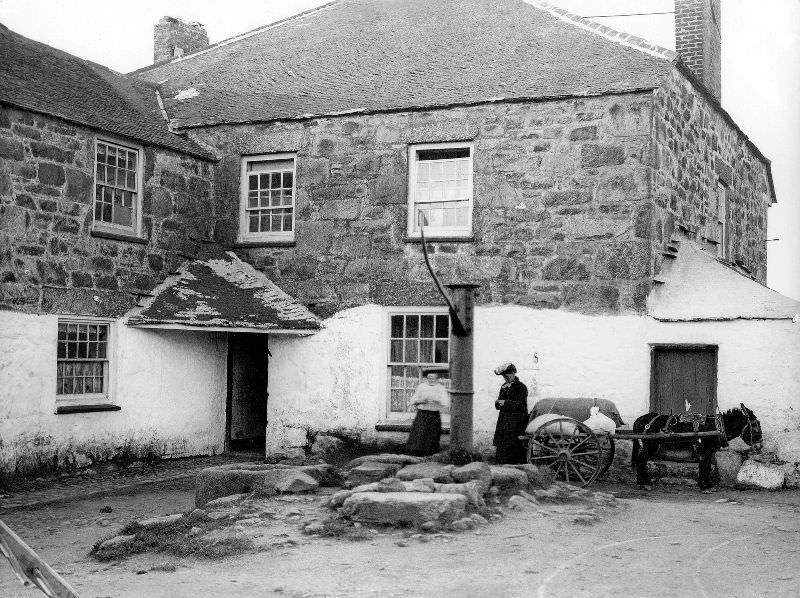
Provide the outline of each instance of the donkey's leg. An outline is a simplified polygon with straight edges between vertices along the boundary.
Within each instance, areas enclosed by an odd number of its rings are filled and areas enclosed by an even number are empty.
[[[640,488],[648,490],[652,489],[650,477],[647,468],[647,464],[649,460],[653,446],[651,441],[641,441],[641,446],[636,457],[636,471],[637,483]]]
[[[698,468],[698,481],[699,489],[704,492],[708,492],[712,486],[711,479],[711,468],[712,458],[715,453],[717,448],[713,442],[703,442],[700,446],[700,455],[701,457]]]

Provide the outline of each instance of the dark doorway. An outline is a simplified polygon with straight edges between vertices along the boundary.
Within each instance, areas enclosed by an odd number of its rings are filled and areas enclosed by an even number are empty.
[[[687,401],[691,412],[714,414],[717,408],[716,388],[717,384],[717,346],[653,346],[651,364],[651,394],[650,403],[651,411],[664,414],[675,413],[684,413],[687,409]]]
[[[267,419],[268,383],[268,338],[267,334],[228,333],[228,386],[226,416],[226,450],[264,449]]]

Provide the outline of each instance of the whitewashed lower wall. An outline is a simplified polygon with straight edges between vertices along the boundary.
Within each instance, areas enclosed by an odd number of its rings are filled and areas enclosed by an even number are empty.
[[[58,317],[0,312],[0,474],[13,475],[15,469],[33,471],[55,461],[59,467],[78,467],[113,458],[152,456],[170,457],[220,453],[224,446],[227,344],[225,334],[196,332],[146,330],[130,328],[118,321],[112,323],[112,378],[110,402],[121,406],[119,411],[65,414],[56,415],[56,346]]]
[[[538,310],[516,306],[488,306],[475,309],[475,398],[474,419],[476,444],[488,447],[498,414],[493,405],[501,380],[491,372],[500,361],[513,360],[530,392],[529,407],[538,397],[602,397],[615,401],[626,423],[649,410],[651,344],[718,344],[718,405],[723,410],[745,403],[761,418],[768,448],[789,447],[800,434],[800,326],[788,320],[664,323],[645,316],[593,316],[553,310]],[[310,338],[272,338],[270,347],[267,451],[275,451],[307,444],[307,432],[346,431],[364,439],[403,438],[375,432],[375,424],[386,420],[387,309],[377,306],[365,306],[343,311],[325,322],[327,328]]]

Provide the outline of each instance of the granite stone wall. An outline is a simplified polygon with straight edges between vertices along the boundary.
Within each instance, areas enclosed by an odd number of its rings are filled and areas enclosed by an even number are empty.
[[[699,241],[704,237],[718,243],[716,197],[718,180],[727,185],[728,211],[728,253],[730,262],[742,264],[758,282],[766,283],[767,254],[765,240],[767,236],[767,213],[771,200],[767,167],[746,142],[744,135],[734,127],[706,97],[698,91],[680,71],[675,70],[654,97],[653,180],[654,213],[663,225],[664,241],[668,239],[675,224],[684,224]]]
[[[479,303],[503,303],[595,313],[637,312],[643,310],[654,267],[654,240],[657,218],[650,200],[651,93],[533,103],[509,103],[414,112],[346,116],[254,125],[220,126],[192,132],[202,141],[218,148],[225,157],[216,167],[217,211],[227,210],[228,219],[216,226],[217,241],[234,246],[238,227],[240,156],[276,152],[297,152],[296,242],[293,247],[238,247],[241,256],[266,272],[278,285],[324,317],[347,307],[371,303],[386,305],[425,305],[441,303],[424,265],[419,244],[406,239],[409,143],[474,141],[474,180],[473,239],[466,242],[433,242],[433,262],[445,282],[469,281],[481,284]]]
[[[91,236],[95,132],[56,119],[0,106],[0,308],[35,313],[58,313],[105,316],[119,316],[135,304],[138,293],[148,292],[211,238],[214,225],[213,170],[210,163],[161,149],[145,147],[143,201],[143,243]]]

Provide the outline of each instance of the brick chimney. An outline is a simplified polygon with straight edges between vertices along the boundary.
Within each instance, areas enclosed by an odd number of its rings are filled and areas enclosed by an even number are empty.
[[[196,22],[187,22],[177,18],[165,16],[154,27],[154,62],[173,59],[203,49],[209,45],[209,40],[207,32],[201,24]]]
[[[717,99],[721,101],[721,0],[675,0],[675,22],[676,50],[685,64]]]

